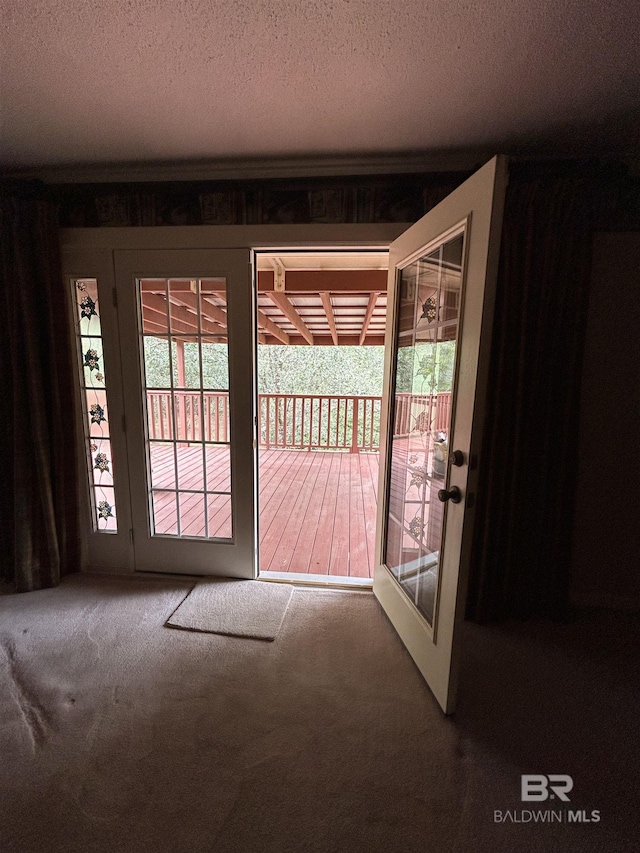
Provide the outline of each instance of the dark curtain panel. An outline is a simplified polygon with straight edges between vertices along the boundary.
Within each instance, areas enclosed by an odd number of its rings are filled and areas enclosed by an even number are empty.
[[[562,618],[568,607],[571,526],[575,491],[580,377],[588,298],[592,235],[601,195],[601,179],[578,168],[566,174],[531,175],[513,170],[508,188],[503,227],[490,376],[490,388],[478,500],[468,617],[478,621],[535,615]]]
[[[55,586],[63,574],[79,569],[79,527],[77,483],[77,452],[74,427],[74,372],[69,336],[70,319],[61,276],[56,208],[36,191],[0,192],[0,267],[2,278],[0,297],[0,371],[2,378],[2,405],[0,411],[0,493],[1,497],[0,536],[2,579],[14,585],[18,592]]]

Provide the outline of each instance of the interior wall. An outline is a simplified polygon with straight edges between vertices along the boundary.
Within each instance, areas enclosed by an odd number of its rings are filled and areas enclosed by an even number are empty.
[[[640,609],[640,573],[638,567],[640,548],[640,502],[637,495],[640,478],[640,445],[638,432],[640,405],[640,231],[595,234],[589,308],[581,385],[580,427],[578,437],[579,453],[572,561],[572,600],[575,604]]]

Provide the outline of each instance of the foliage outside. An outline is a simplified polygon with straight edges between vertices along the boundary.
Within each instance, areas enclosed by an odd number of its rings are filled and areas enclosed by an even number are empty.
[[[296,394],[374,396],[382,396],[384,347],[332,347],[272,346],[258,347],[258,393],[263,394]],[[401,393],[433,393],[451,390],[455,345],[454,341],[435,344],[418,344],[414,347],[406,347],[398,349],[397,391]],[[166,340],[145,336],[146,385],[150,388],[170,388],[170,371],[169,345]],[[203,388],[214,390],[228,389],[228,365],[226,344],[202,343]],[[185,343],[185,384],[187,388],[200,388],[200,367],[197,343]],[[174,387],[178,387],[177,346],[171,343]]]
[[[384,347],[329,347],[273,346],[258,347],[258,394],[382,397]],[[294,407],[293,400],[289,399],[271,410],[268,436],[265,405],[262,414],[262,444],[278,444],[299,443],[303,445],[326,446],[331,435],[340,433],[339,446],[350,447],[352,442],[353,409],[351,404],[344,409],[337,404],[315,411],[312,422],[309,408]],[[456,342],[439,342],[403,347],[398,350],[396,393],[431,394],[451,390]],[[177,346],[172,341],[170,354],[168,340],[145,337],[145,363],[147,388],[170,388],[170,374],[173,369],[173,387],[178,387]],[[203,387],[207,390],[228,390],[228,365],[226,344],[203,343],[201,349]],[[200,389],[200,352],[196,343],[185,343],[185,387]],[[373,443],[376,448],[379,440],[379,404],[376,403],[368,418],[373,417]],[[358,444],[363,447],[368,440],[363,431],[364,405],[364,401],[359,405]]]

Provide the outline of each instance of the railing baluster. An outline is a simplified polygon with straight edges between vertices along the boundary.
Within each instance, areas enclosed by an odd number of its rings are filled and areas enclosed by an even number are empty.
[[[352,400],[352,425],[351,444],[350,453],[358,453],[358,408],[357,401],[354,397]]]

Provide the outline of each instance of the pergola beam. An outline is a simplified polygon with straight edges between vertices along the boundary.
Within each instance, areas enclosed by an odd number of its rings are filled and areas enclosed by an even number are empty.
[[[325,291],[321,291],[320,294],[321,299],[331,334],[334,346],[338,346],[338,334],[334,314],[329,292]]]
[[[226,331],[228,322],[227,313],[221,308],[212,304],[202,297],[200,303],[200,314],[212,321],[221,327]],[[172,289],[171,294],[173,296],[185,306],[196,312],[198,311],[198,300],[196,295],[191,292],[174,292]]]
[[[369,300],[364,319],[359,342],[359,346],[363,344],[367,334],[372,315],[376,305],[379,293],[373,291],[370,295]]]
[[[169,303],[171,319],[171,332],[177,332],[198,333],[198,318],[185,307]],[[163,317],[165,326],[167,319],[167,301],[164,297],[150,293],[144,293],[142,299],[143,309]],[[220,327],[208,321],[205,317],[200,317],[201,331],[206,334],[220,335]],[[148,318],[157,323],[158,319]],[[178,326],[185,327],[187,328],[178,328]]]
[[[170,333],[167,327],[167,319],[166,312],[162,315],[157,311],[143,304],[142,308],[143,320],[145,324],[150,323],[162,330],[162,334],[166,336]],[[171,334],[175,333],[180,334],[197,334],[197,326],[185,323],[180,320],[172,318],[172,323]],[[158,322],[161,315],[163,322]]]
[[[155,313],[151,312],[143,307],[143,334],[163,335],[167,335],[166,322],[163,324],[155,321]]]
[[[300,316],[293,305],[285,294],[273,291],[268,291],[268,296],[274,303],[290,321],[309,345],[314,345],[314,340],[313,335]]]
[[[166,295],[166,286],[168,280],[170,294],[186,292],[193,293],[192,283],[193,279],[187,279],[181,280],[158,278],[145,278],[140,281],[140,288],[142,293],[154,293],[162,295]],[[201,285],[201,293],[204,295],[211,295],[225,292],[225,278],[214,279],[200,279]]]
[[[346,346],[359,346],[360,335],[356,332],[349,332],[340,335],[339,339],[341,347]],[[384,346],[385,339],[383,334],[374,333],[365,337],[364,346]],[[314,346],[334,346],[331,336],[326,334],[322,335],[316,334],[314,337]],[[308,345],[306,339],[297,334],[290,334],[290,346]],[[267,334],[265,343],[273,345],[279,343],[278,339]]]
[[[348,293],[356,293],[387,292],[387,270],[286,270],[286,293],[316,293],[324,291]],[[258,292],[269,292],[275,290],[274,279],[274,272],[269,270],[259,270],[258,275]]]
[[[257,312],[257,320],[260,327],[286,345],[290,344],[289,334],[282,329],[266,315],[258,309]]]

